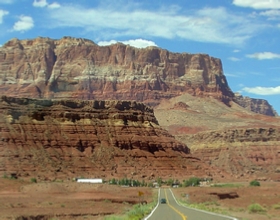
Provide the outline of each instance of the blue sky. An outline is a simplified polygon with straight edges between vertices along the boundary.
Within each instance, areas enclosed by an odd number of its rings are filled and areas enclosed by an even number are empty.
[[[256,98],[266,99],[280,115],[280,0],[201,0],[197,1],[191,0],[117,0],[113,1],[103,0],[54,0],[0,0],[0,44],[3,44],[12,38],[25,39],[31,39],[39,36],[59,39],[64,36],[80,37],[90,39],[101,45],[106,45],[118,41],[138,47],[144,47],[153,45],[174,52],[205,53],[222,60],[224,73],[233,92],[238,92],[245,96]]]

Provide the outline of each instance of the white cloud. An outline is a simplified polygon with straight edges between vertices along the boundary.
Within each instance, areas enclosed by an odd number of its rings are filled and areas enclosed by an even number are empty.
[[[57,10],[49,12],[52,19],[52,27],[71,27],[84,28],[85,31],[93,33],[93,38],[107,40],[122,37],[139,37],[143,36],[150,37],[158,37],[170,39],[178,38],[200,42],[205,42],[240,45],[260,31],[264,27],[262,23],[256,19],[245,16],[236,15],[221,7],[217,8],[204,8],[197,11],[180,11],[179,7],[167,8],[163,8],[152,10],[141,9],[138,5],[129,4],[129,6],[122,8],[115,8],[113,3],[107,5],[105,4],[95,8],[86,8],[76,5],[65,5]]]
[[[258,53],[250,54],[246,55],[247,57],[256,59],[260,60],[269,59],[280,59],[280,54],[278,54],[270,52],[262,52]]]
[[[225,73],[226,77],[231,77],[238,78],[241,76],[239,74],[229,73]]]
[[[109,40],[111,41],[99,41],[97,44],[100,46],[105,46],[115,44],[119,41],[113,40]]]
[[[104,46],[114,44],[118,42],[128,45],[138,48],[145,48],[149,46],[156,46],[157,48],[157,45],[152,41],[141,39],[134,39],[136,40],[119,41],[114,40],[108,41],[102,41],[98,42],[99,47],[100,46]]]
[[[240,61],[240,58],[233,57],[229,57],[228,59],[235,62]]]
[[[23,15],[21,15],[19,19],[19,21],[18,21],[14,24],[13,29],[14,31],[18,31],[23,32],[33,28],[34,24],[32,17]]]
[[[13,0],[0,0],[0,4],[9,4],[13,3]]]
[[[233,0],[233,4],[237,6],[244,7],[248,7],[256,9],[280,9],[280,1],[278,0]]]
[[[4,16],[9,14],[9,12],[4,10],[0,9],[0,23],[3,23],[3,18]]]
[[[46,0],[34,0],[33,5],[35,7],[46,7],[48,4]]]
[[[272,17],[280,17],[280,10],[268,10],[258,13],[263,16]]]
[[[241,51],[237,49],[236,49],[232,51],[235,53],[239,53]]]
[[[48,8],[54,9],[55,8],[60,8],[61,7],[59,3],[55,2],[53,3],[48,5]]]
[[[50,4],[46,1],[48,0],[34,0],[33,5],[35,7],[43,7],[41,8],[45,7],[52,8],[50,9],[59,8],[60,6],[60,4],[56,2],[54,2]]]
[[[242,92],[243,91],[254,94],[261,95],[276,95],[280,94],[280,86],[276,86],[278,87],[246,87],[242,88]]]

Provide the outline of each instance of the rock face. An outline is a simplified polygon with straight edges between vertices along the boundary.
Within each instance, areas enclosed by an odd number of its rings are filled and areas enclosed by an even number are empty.
[[[173,177],[179,178],[192,175],[204,176],[215,175],[212,169],[207,166],[197,158],[192,157],[187,147],[176,140],[166,131],[160,128],[151,108],[134,101],[108,101],[56,100],[41,100],[22,98],[14,98],[3,96],[0,100],[0,170],[1,174],[12,173],[22,177],[35,176],[42,179],[53,178],[70,178],[80,176],[84,176],[108,178],[118,177],[145,178],[150,179],[160,177]]]
[[[66,37],[59,40],[54,40],[47,38],[37,38],[33,40],[24,40],[12,39],[0,48],[0,94],[4,95],[1,100],[0,113],[0,171],[14,173],[23,176],[35,175],[44,178],[51,177],[89,175],[97,177],[118,177],[153,178],[158,176],[179,178],[192,175],[203,176],[216,175],[215,165],[234,175],[255,175],[251,168],[261,170],[257,175],[274,174],[278,169],[279,153],[279,118],[264,115],[277,116],[276,111],[264,100],[255,100],[232,93],[223,74],[221,61],[205,54],[174,53],[154,47],[139,49],[121,44],[101,47],[89,40]],[[265,162],[260,165],[260,155],[264,155]],[[143,102],[154,108],[152,109],[137,102]],[[203,132],[191,137],[187,134],[194,133]],[[186,145],[175,140],[172,134]],[[207,162],[207,167],[198,157]],[[159,123],[152,112],[156,112]],[[261,152],[256,157],[254,152]],[[169,131],[163,130],[159,124]],[[193,151],[191,155],[188,146]],[[208,131],[218,129],[222,131]],[[252,111],[266,115],[256,114]]]
[[[2,95],[9,95],[19,97],[44,98],[69,98],[109,100],[132,100],[144,102],[154,105],[158,104],[160,99],[174,97],[183,93],[189,93],[196,96],[212,96],[228,104],[232,99],[234,95],[231,91],[224,76],[220,59],[214,58],[204,54],[173,53],[156,47],[149,47],[145,49],[139,49],[119,43],[109,46],[99,46],[88,40],[65,37],[59,40],[54,40],[47,38],[37,38],[33,40],[23,40],[13,39],[9,41],[0,48],[0,91]]]
[[[273,109],[273,108],[266,100],[260,99],[255,99],[248,97],[244,97],[241,95],[237,93],[236,92],[233,100],[241,106],[251,111],[265,115],[272,116],[278,116],[277,112]]]
[[[230,173],[234,178],[243,178],[252,179],[252,178],[264,180],[270,179],[280,181],[280,174],[279,176],[280,168],[280,127],[267,127],[265,128],[249,128],[218,131],[201,132],[190,136],[187,139],[193,155],[200,158],[207,163],[221,168],[226,172]]]

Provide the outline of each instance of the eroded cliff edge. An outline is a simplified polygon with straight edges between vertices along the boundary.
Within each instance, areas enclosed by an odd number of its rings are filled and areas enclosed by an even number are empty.
[[[238,104],[244,108],[249,110],[253,112],[259,113],[270,116],[278,116],[278,114],[274,109],[268,102],[267,100],[261,99],[256,99],[245,96],[245,97],[238,93],[235,93],[233,100]]]
[[[280,181],[280,128],[275,126],[270,127],[254,128],[240,128],[224,130],[216,130],[205,132],[201,132],[191,135],[185,135],[178,138],[184,143],[188,143],[193,156],[198,157],[210,165],[216,166],[231,174],[232,178],[247,179],[271,180]]]
[[[0,100],[0,155],[1,173],[14,173],[18,176],[22,177],[36,176],[41,179],[86,176],[107,178],[118,177],[146,178],[151,179],[158,177],[170,177],[179,178],[192,175],[205,176],[215,176],[215,171],[197,158],[192,157],[187,146],[179,142],[165,130],[160,127],[153,113],[153,109],[135,101],[101,101],[93,100],[89,101],[75,100],[40,100],[2,96]]]
[[[99,46],[90,40],[67,37],[57,40],[46,38],[38,38],[31,40],[23,40],[13,39],[9,41],[0,48],[0,91],[2,95],[10,95],[19,97],[40,98],[69,98],[109,100],[134,100],[155,105],[159,103],[161,99],[174,97],[186,93],[198,96],[209,96],[217,98],[228,105],[234,95],[230,89],[224,76],[220,59],[214,58],[204,54],[173,53],[156,47],[150,47],[143,49],[139,49],[119,43],[109,46]]]

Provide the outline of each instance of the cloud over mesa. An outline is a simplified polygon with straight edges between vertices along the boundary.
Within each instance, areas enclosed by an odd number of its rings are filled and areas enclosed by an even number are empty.
[[[130,3],[127,7],[115,9],[112,4],[106,5],[102,5],[97,7],[87,8],[77,5],[63,5],[56,10],[49,11],[52,22],[52,28],[66,27],[73,28],[83,28],[86,32],[95,34],[94,38],[107,40],[114,39],[121,37],[132,38],[144,36],[148,38],[158,37],[168,39],[173,39],[178,38],[200,42],[205,42],[225,44],[233,44],[238,45],[242,44],[253,36],[263,28],[262,23],[247,16],[240,16],[233,13],[222,7],[214,8],[207,7],[194,11],[183,11],[177,7],[165,8],[163,7],[155,9],[143,9],[137,5]]]
[[[252,94],[261,95],[279,95],[280,93],[280,86],[274,87],[261,87],[257,86],[259,87],[244,87],[242,90],[242,91],[247,92]]]
[[[34,22],[32,18],[33,17],[22,15],[19,17],[19,21],[18,21],[14,24],[13,29],[14,31],[18,31],[23,32],[33,28],[34,24]]]
[[[258,53],[250,54],[246,55],[246,57],[251,58],[252,58],[260,60],[271,59],[280,59],[280,54],[278,54],[270,52],[262,52]]]
[[[3,21],[3,18],[4,16],[9,14],[9,12],[4,10],[0,9],[0,25]]]
[[[52,8],[59,8],[60,6],[60,4],[56,2],[50,4],[46,1],[48,0],[34,0],[33,5],[35,7],[41,7],[41,8],[45,7]]]
[[[280,9],[280,1],[278,0],[233,0],[233,4],[237,6],[244,7],[248,7],[256,9]]]
[[[117,43],[118,42],[128,45],[138,48],[145,48],[150,46],[154,46],[157,47],[157,45],[152,41],[141,39],[134,39],[136,40],[119,41],[114,40],[108,41],[102,41],[98,42],[98,45],[101,46],[105,46]]]
[[[236,62],[242,60],[240,58],[234,57],[228,57],[229,60]]]

